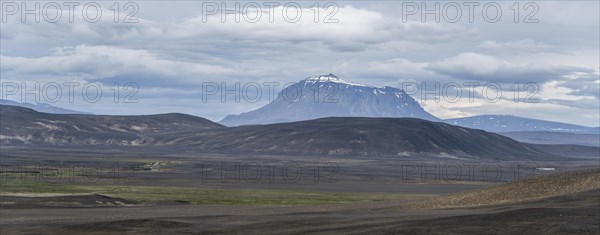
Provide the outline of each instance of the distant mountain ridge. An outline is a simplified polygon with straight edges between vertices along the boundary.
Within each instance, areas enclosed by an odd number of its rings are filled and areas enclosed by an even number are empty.
[[[508,115],[480,115],[468,117],[448,119],[442,120],[446,123],[471,128],[484,130],[492,132],[506,132],[529,131],[565,132],[571,133],[590,134],[600,134],[598,127],[589,127],[565,123],[541,120]]]
[[[399,118],[404,117],[417,118],[432,121],[441,121],[453,125],[499,133],[507,132],[539,131],[584,134],[600,134],[600,127],[592,127],[507,115],[482,115],[460,118],[456,118],[441,120],[424,110],[417,101],[401,89],[390,87],[377,87],[345,81],[332,74],[328,74],[304,79],[282,90],[274,101],[258,109],[237,115],[228,115],[218,123],[229,126],[282,123],[309,120],[328,117],[394,117]]]
[[[600,134],[584,134],[564,132],[531,131],[520,131],[518,132],[500,132],[499,134],[509,137],[518,141],[526,143],[541,144],[565,144],[587,146],[600,147]]]
[[[90,113],[83,112],[67,109],[66,109],[55,106],[45,103],[36,103],[36,104],[24,102],[18,102],[9,100],[1,99],[0,100],[0,105],[7,105],[23,107],[32,109],[39,112],[49,113],[60,114],[92,114]]]
[[[232,127],[226,127],[202,118],[183,114],[170,114],[127,116],[58,114],[41,113],[30,109],[13,106],[0,105],[1,120],[0,139],[1,146],[51,146],[113,148],[117,147],[144,146],[160,147],[170,151],[182,150],[187,151],[236,153],[312,155],[327,156],[385,156],[408,157],[431,156],[450,158],[479,159],[545,159],[557,157],[537,150],[528,145],[497,134],[435,122],[412,118],[375,118],[343,117],[325,118],[300,122]]]
[[[345,81],[332,74],[328,74],[304,79],[282,90],[274,101],[258,109],[237,115],[229,115],[219,122],[227,126],[233,126],[257,124],[266,124],[301,121],[327,117],[410,117],[433,121],[438,121],[439,119],[426,111],[419,105],[417,101],[400,89],[389,87],[374,87]]]
[[[274,101],[258,109],[237,115],[228,115],[218,123],[228,126],[281,123],[316,119],[327,117],[406,117],[417,118],[432,121],[440,121],[454,125],[497,133],[516,132],[538,132],[505,135],[530,143],[575,144],[580,144],[596,146],[584,140],[578,142],[568,141],[558,135],[548,132],[561,133],[588,134],[600,135],[600,127],[592,127],[507,115],[482,115],[441,120],[424,110],[415,99],[400,89],[389,87],[377,87],[345,81],[332,74],[305,78],[280,92]],[[29,108],[43,113],[66,114],[91,114],[89,113],[66,109],[43,103],[32,104],[0,99],[0,105],[9,105]],[[586,136],[576,136],[578,140]]]

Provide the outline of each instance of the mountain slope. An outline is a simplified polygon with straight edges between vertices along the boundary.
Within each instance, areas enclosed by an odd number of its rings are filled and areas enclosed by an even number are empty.
[[[465,127],[484,130],[492,132],[504,132],[527,131],[541,131],[564,132],[591,134],[598,134],[598,128],[589,127],[571,124],[556,122],[534,119],[508,115],[480,115],[471,117],[448,119],[444,120],[446,123]]]
[[[200,131],[215,128],[222,128],[223,126],[203,118],[181,114],[166,114],[131,116],[87,115],[73,114],[53,114],[37,112],[31,109],[16,106],[0,105],[0,142],[4,145],[34,144],[51,145],[134,145],[149,144],[157,140],[156,136],[163,134],[179,133],[189,131]]]
[[[280,92],[274,101],[259,109],[238,115],[229,115],[219,122],[228,126],[234,126],[254,124],[266,124],[299,121],[328,117],[410,117],[436,121],[439,119],[425,111],[416,101],[402,90],[390,87],[374,87],[346,82],[332,74],[305,79],[288,87]]]
[[[379,156],[387,155],[402,156],[414,156],[425,155],[445,157],[503,159],[532,158],[544,158],[546,155],[526,145],[503,136],[483,131],[459,127],[446,124],[411,118],[370,118],[348,117],[333,117],[313,120],[289,123],[233,127],[206,132],[197,135],[180,138],[182,142],[191,143],[190,147],[199,146],[204,149],[240,152],[291,154],[342,155],[356,155]]]
[[[32,109],[39,112],[58,114],[88,114],[90,113],[81,112],[77,111],[58,107],[45,103],[39,103],[35,104],[23,102],[18,102],[9,100],[1,99],[0,100],[0,105],[4,105],[17,106]]]

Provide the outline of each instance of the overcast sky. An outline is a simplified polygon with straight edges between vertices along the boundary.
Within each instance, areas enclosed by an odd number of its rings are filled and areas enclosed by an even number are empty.
[[[333,73],[345,80],[369,85],[401,87],[409,82],[424,83],[430,90],[436,84],[493,83],[503,86],[502,98],[489,103],[483,96],[484,87],[475,88],[475,99],[460,98],[457,102],[437,101],[432,97],[417,98],[426,110],[441,118],[449,118],[483,114],[508,114],[598,127],[600,118],[600,50],[599,1],[539,2],[529,7],[522,2],[516,9],[511,2],[499,2],[503,13],[497,22],[488,22],[483,15],[483,2],[474,8],[473,22],[469,22],[469,9],[460,1],[462,17],[455,24],[443,18],[437,23],[430,14],[422,23],[420,12],[413,15],[403,14],[401,2],[387,1],[336,1],[337,8],[321,9],[315,24],[313,1],[297,2],[303,9],[298,21],[290,24],[282,15],[283,7],[272,8],[274,22],[270,22],[268,8],[263,5],[261,18],[256,22],[248,22],[256,18],[255,8],[248,8],[247,15],[240,14],[240,23],[235,22],[234,15],[228,15],[223,24],[220,13],[203,15],[202,3],[187,1],[151,1],[124,8],[124,1],[119,6],[121,12],[115,17],[113,2],[97,2],[103,9],[99,22],[89,23],[82,15],[82,5],[75,7],[73,22],[69,22],[68,8],[62,4],[62,17],[55,24],[55,8],[42,9],[41,23],[35,23],[33,15],[25,15],[27,22],[23,23],[21,13],[11,13],[14,9],[3,2],[0,39],[3,98],[22,101],[19,95],[8,95],[6,84],[27,84],[29,90],[37,82],[43,95],[44,85],[57,83],[62,86],[63,97],[53,105],[100,114],[140,114],[180,112],[201,116],[217,121],[227,115],[249,111],[268,103],[267,86],[263,86],[263,96],[258,102],[232,101],[222,102],[220,96],[210,96],[204,101],[206,84],[225,82],[232,90],[236,84],[276,82],[282,85],[312,76]],[[73,103],[68,98],[65,82],[93,83],[102,85],[102,97],[97,103],[90,103],[81,97],[81,86],[75,89]],[[533,96],[537,102],[514,102],[514,83],[523,84],[534,83],[539,89]],[[135,23],[123,23],[124,17],[136,8]],[[118,104],[113,99],[116,81],[120,86]],[[455,9],[448,5],[446,18],[455,18]],[[87,20],[95,18],[94,8],[88,8]],[[131,87],[123,88],[130,81],[140,88],[133,93]],[[137,103],[122,103],[129,93]],[[287,9],[289,20],[295,17],[294,7]],[[487,16],[488,21],[496,16],[491,7]],[[514,20],[515,10],[519,8],[518,23]],[[530,92],[521,90],[520,97],[527,97]],[[426,7],[435,8],[435,2],[428,1]],[[34,2],[26,2],[26,7],[35,8]],[[235,2],[228,1],[227,6],[233,9]],[[48,86],[47,92],[57,89]],[[33,98],[30,94],[27,101],[32,102]]]

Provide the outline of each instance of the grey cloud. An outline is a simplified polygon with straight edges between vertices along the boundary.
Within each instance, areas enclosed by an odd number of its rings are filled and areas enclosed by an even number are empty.
[[[583,74],[577,74],[572,76],[568,79],[563,82],[559,85],[570,89],[572,90],[568,93],[576,96],[583,96],[594,97],[599,100],[600,96],[600,75],[596,73],[587,73]],[[598,105],[595,107],[599,107]]]
[[[541,102],[560,105],[570,107],[572,107],[584,109],[595,109],[599,108],[600,104],[599,100],[597,99],[591,99],[588,98],[584,99],[573,100],[557,99],[552,99],[542,100]]]
[[[564,53],[564,48],[557,46],[548,44],[544,42],[528,38],[524,39],[511,41],[503,41],[487,40],[481,43],[480,43],[478,47],[483,49],[489,53],[504,54],[515,54],[538,53]]]
[[[533,82],[539,83],[554,80],[562,80],[564,76],[580,72],[589,73],[594,71],[588,68],[560,65],[551,65],[530,63],[528,64],[515,64],[508,61],[499,59],[493,56],[468,52],[470,53],[463,53],[454,57],[448,58],[429,64],[426,69],[438,73],[443,74],[464,80],[485,81],[490,82],[511,83],[518,82],[520,83]]]

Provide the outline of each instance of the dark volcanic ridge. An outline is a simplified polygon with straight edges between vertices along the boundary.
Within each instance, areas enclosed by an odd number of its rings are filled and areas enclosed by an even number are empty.
[[[211,152],[310,155],[409,156],[419,156],[423,155],[452,158],[487,159],[509,160],[514,159],[546,159],[554,157],[528,145],[494,133],[412,118],[373,118],[343,117],[327,118],[289,123],[232,127],[228,128],[203,118],[181,114],[168,114],[133,116],[79,115],[40,113],[30,109],[12,106],[0,106],[1,120],[0,142],[4,146],[66,146],[71,147],[84,146],[155,146],[186,150]]]
[[[459,127],[446,124],[411,118],[363,118],[349,117],[341,118],[334,117],[290,123],[234,127],[206,132],[183,138],[183,143],[192,143],[189,147],[200,146],[205,149],[211,149],[243,153],[248,152],[288,154],[347,155],[376,156],[408,156],[429,155],[453,158],[492,158],[496,159],[545,158],[544,154],[524,144],[496,134],[478,130]]]
[[[3,146],[16,145],[67,145],[71,146],[82,145],[104,145],[129,146],[159,144],[158,140],[164,135],[177,135],[184,132],[197,132],[214,128],[223,128],[223,126],[200,117],[175,113],[151,115],[127,116],[93,115],[69,114],[53,114],[37,112],[31,109],[14,106],[0,105],[1,124],[0,141]]]

